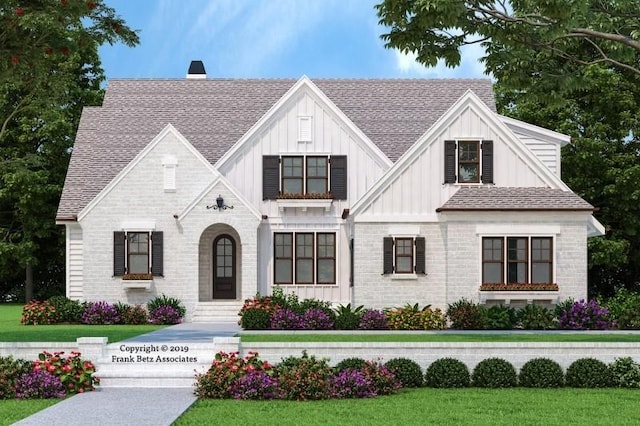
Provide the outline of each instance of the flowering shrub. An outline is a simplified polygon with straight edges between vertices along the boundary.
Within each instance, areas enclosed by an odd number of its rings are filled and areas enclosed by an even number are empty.
[[[67,357],[63,356],[64,352],[58,352],[50,353],[45,351],[39,354],[38,360],[34,361],[33,371],[45,371],[58,377],[63,386],[64,390],[68,394],[82,393],[86,391],[93,391],[96,385],[99,385],[99,378],[93,376],[95,369],[94,365],[90,362],[82,359],[79,352],[74,351]]]
[[[120,322],[120,318],[117,311],[114,306],[105,301],[101,301],[99,302],[89,302],[86,306],[82,314],[81,322],[85,324],[98,325],[116,324]]]
[[[402,387],[401,383],[387,367],[379,363],[372,361],[368,361],[365,366],[360,369],[373,383],[376,389],[377,395],[388,395],[395,392]]]
[[[624,357],[622,358],[616,358],[614,362],[609,365],[609,369],[612,375],[613,385],[618,387],[629,388],[640,388],[640,364],[636,363],[631,357]]]
[[[283,392],[280,388],[278,379],[269,374],[269,372],[261,370],[250,370],[235,380],[231,386],[231,393],[234,399],[249,400],[268,400],[281,398]]]
[[[377,391],[370,377],[369,377],[362,371],[357,369],[345,368],[329,379],[329,395],[333,398],[365,398],[377,396]]]
[[[403,307],[399,307],[388,310],[385,313],[390,329],[399,330],[420,330],[443,329],[446,325],[446,320],[440,309],[432,310],[429,304],[420,309],[418,304],[412,305],[408,304]]]
[[[30,372],[21,376],[16,383],[15,397],[19,399],[44,398],[62,398],[66,396],[63,386],[59,377],[46,371],[39,370]]]
[[[32,371],[32,363],[28,361],[20,359],[15,359],[11,356],[6,357],[0,357],[0,399],[9,399],[15,397],[16,383],[21,376]]]
[[[216,356],[208,372],[196,375],[196,385],[195,394],[201,398],[229,398],[234,397],[234,383],[249,372],[260,371],[270,374],[273,368],[268,362],[260,360],[256,352],[250,352],[245,358],[238,358],[238,352],[225,353],[220,351]],[[250,382],[246,383],[238,384],[235,392],[239,394],[249,395],[253,394],[249,387]],[[272,383],[263,390],[266,394],[269,390],[269,386],[274,385]],[[263,378],[262,384],[267,385]],[[255,392],[261,392],[256,389]]]
[[[270,315],[274,312],[281,308],[280,306],[274,302],[271,297],[258,295],[253,298],[245,300],[243,305],[238,315],[241,317],[239,323],[243,329],[268,329],[270,325]]]
[[[56,314],[55,307],[47,301],[33,301],[24,305],[21,319],[21,323],[25,325],[46,325],[56,323]]]
[[[326,359],[318,359],[313,356],[308,356],[304,350],[302,357],[289,357],[284,359],[281,363],[276,366],[275,371],[277,377],[284,392],[283,398],[293,400],[317,400],[329,398],[329,383],[330,379],[333,375],[333,371]]]
[[[136,325],[147,324],[149,321],[148,314],[145,307],[141,305],[134,305],[134,306],[122,304],[118,312],[121,318],[121,323],[131,325]]]
[[[508,283],[483,283],[480,288],[480,291],[558,291],[559,287],[556,283]]]
[[[152,310],[149,314],[149,322],[152,324],[177,324],[181,323],[182,319],[180,312],[173,307],[168,305],[162,305]]]
[[[321,330],[332,329],[334,324],[333,320],[324,310],[317,308],[313,308],[306,310],[302,316],[302,324],[304,329],[315,330]]]
[[[484,329],[484,315],[479,305],[464,298],[463,298],[453,303],[448,305],[447,312],[447,316],[451,322],[451,328],[458,329]]]
[[[611,317],[616,319],[616,324],[619,329],[640,329],[640,292],[635,292],[625,289],[618,289],[613,297],[607,300],[604,305],[609,310]]]
[[[582,299],[573,303],[570,309],[564,309],[559,316],[558,321],[558,327],[562,329],[580,330],[589,329],[596,329],[605,330],[611,327],[612,323],[609,319],[609,313],[608,309],[600,307],[596,300],[591,300],[586,302]]]
[[[301,316],[290,309],[284,308],[285,309],[280,309],[273,313],[270,318],[270,329],[279,329],[283,330],[294,329],[300,329],[304,328],[304,322]]]
[[[53,296],[47,300],[55,308],[56,314],[55,322],[58,323],[64,322],[73,323],[78,323],[81,321],[81,317],[84,310],[84,305],[79,301],[70,299],[64,296]]]
[[[366,309],[362,314],[360,318],[358,328],[364,330],[388,329],[389,325],[386,317],[382,311],[371,309]]]
[[[176,298],[166,296],[164,294],[155,297],[147,302],[147,310],[150,314],[152,312],[157,308],[163,306],[169,306],[178,312],[179,317],[182,318],[186,315],[186,309],[180,300]]]

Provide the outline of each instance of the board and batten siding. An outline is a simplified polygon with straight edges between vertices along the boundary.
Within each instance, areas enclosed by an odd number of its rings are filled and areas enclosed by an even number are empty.
[[[70,299],[77,300],[82,300],[83,296],[83,235],[82,228],[77,224],[66,224],[66,251],[67,255],[66,260],[66,294]]]
[[[426,221],[436,221],[435,210],[446,202],[459,188],[459,184],[444,184],[444,160],[446,140],[493,140],[493,181],[495,186],[510,187],[541,187],[548,186],[538,174],[514,147],[514,142],[505,140],[505,132],[496,131],[486,119],[473,107],[467,107],[462,112],[428,140],[422,141],[423,146],[416,151],[412,160],[380,193],[368,207],[358,215],[356,221],[394,221],[413,220],[418,217]]]

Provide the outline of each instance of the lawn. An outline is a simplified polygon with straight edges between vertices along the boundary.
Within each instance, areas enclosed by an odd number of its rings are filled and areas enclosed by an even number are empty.
[[[22,305],[12,305],[0,305],[0,342],[75,342],[78,337],[107,337],[109,342],[115,342],[163,328],[163,325],[92,325],[66,324],[29,326],[20,324]]]
[[[10,425],[33,414],[59,402],[59,399],[46,399],[20,400],[11,399],[7,400],[0,400],[0,426]]]
[[[360,400],[334,400],[305,402],[277,401],[199,400],[177,420],[174,425],[198,425],[215,423],[215,419],[224,419],[224,425],[246,425],[250,424],[271,425],[422,425],[556,425],[579,424],[602,425],[606,424],[627,425],[640,425],[640,411],[637,407],[639,391],[619,389],[520,389],[431,389],[405,390],[396,395]]]
[[[369,334],[330,334],[312,334],[294,333],[272,334],[268,333],[262,334],[239,334],[243,343],[262,342],[640,342],[640,333],[621,333],[559,332],[541,332],[534,333],[518,333],[512,334],[506,333],[476,333],[464,334],[452,332],[428,333],[415,332],[411,333]]]

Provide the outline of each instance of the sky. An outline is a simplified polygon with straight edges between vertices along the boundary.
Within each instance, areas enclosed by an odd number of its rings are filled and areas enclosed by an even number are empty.
[[[191,60],[203,60],[208,78],[298,78],[305,75],[311,78],[473,78],[484,77],[484,66],[477,60],[483,53],[478,46],[469,46],[463,53],[462,64],[453,70],[441,64],[433,68],[426,68],[415,61],[412,56],[385,48],[380,36],[386,29],[378,23],[374,6],[379,0],[106,0],[106,4],[115,9],[131,28],[139,31],[140,44],[132,49],[122,44],[103,46],[99,51],[107,78],[184,78]]]

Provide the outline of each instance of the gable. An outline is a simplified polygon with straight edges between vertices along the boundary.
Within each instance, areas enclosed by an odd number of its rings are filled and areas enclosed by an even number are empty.
[[[505,187],[547,187],[568,190],[565,184],[538,159],[474,93],[467,92],[433,125],[394,165],[385,175],[353,208],[351,212],[355,221],[436,220],[435,210],[444,204],[459,188],[460,184],[445,184],[445,141],[492,141],[493,151],[493,185]]]

